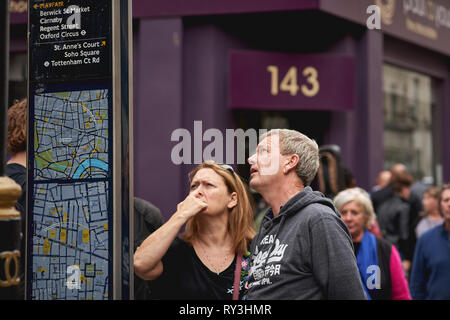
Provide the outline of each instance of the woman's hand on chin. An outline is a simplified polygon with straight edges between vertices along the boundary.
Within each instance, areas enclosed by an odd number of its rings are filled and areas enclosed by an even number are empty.
[[[188,195],[185,199],[185,200],[178,204],[176,214],[185,219],[188,220],[207,208],[207,203],[202,200],[198,197],[198,192],[196,191]]]

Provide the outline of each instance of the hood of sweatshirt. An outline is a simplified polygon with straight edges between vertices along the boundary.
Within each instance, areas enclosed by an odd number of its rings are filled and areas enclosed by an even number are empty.
[[[340,217],[339,213],[336,209],[331,199],[325,197],[321,192],[312,190],[311,187],[305,187],[302,191],[298,193],[293,197],[283,206],[281,212],[280,210],[280,215],[284,214],[288,215],[298,213],[302,209],[307,206],[311,204],[316,203],[324,205],[329,207],[335,212],[338,217]]]
[[[280,211],[277,217],[274,217],[273,212],[271,208],[267,211],[262,222],[262,225],[272,222],[279,219],[284,220],[285,216],[300,214],[302,209],[311,204],[321,204],[328,207],[335,213],[337,217],[341,217],[340,213],[337,211],[331,199],[324,196],[321,192],[317,191],[313,191],[311,187],[308,186],[287,201],[284,205],[280,207]]]

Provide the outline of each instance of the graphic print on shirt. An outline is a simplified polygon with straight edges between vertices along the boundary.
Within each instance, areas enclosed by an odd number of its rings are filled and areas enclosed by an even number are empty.
[[[253,277],[254,281],[250,285],[250,287],[262,285],[268,285],[272,284],[273,277],[281,275],[281,262],[285,254],[288,244],[281,243],[279,239],[275,239],[274,235],[268,235],[258,244],[261,246],[265,246],[268,250],[259,249],[257,244],[251,260],[251,265],[249,271],[249,277]]]

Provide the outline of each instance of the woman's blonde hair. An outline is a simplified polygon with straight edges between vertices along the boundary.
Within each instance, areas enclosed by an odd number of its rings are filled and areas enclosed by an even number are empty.
[[[364,190],[360,188],[356,187],[352,188],[346,189],[337,194],[334,199],[334,203],[338,211],[340,212],[344,206],[348,203],[352,201],[356,201],[363,209],[366,217],[365,229],[370,229],[375,221],[376,217],[371,200],[368,193]]]
[[[233,243],[234,252],[245,255],[249,249],[249,246],[256,233],[254,227],[254,216],[252,203],[250,200],[250,194],[247,187],[242,181],[238,174],[233,171],[231,167],[228,166],[225,168],[218,164],[212,161],[206,161],[198,166],[192,171],[189,174],[189,180],[191,181],[199,170],[207,168],[211,169],[222,177],[230,193],[235,192],[237,193],[237,205],[231,210],[228,221],[228,230],[231,236]],[[195,239],[196,239],[198,230],[197,217],[195,217],[187,222],[183,239],[187,242],[192,244]]]

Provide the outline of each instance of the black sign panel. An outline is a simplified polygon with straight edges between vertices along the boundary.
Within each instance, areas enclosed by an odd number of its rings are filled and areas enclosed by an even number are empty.
[[[30,81],[60,81],[107,77],[111,75],[111,24],[106,22],[111,20],[111,1],[86,0],[42,1],[42,0],[31,1],[30,14],[30,48],[31,58],[35,63],[30,65]]]
[[[106,300],[113,298],[113,160],[113,142],[112,23],[112,0],[67,0],[61,1],[29,0],[30,33],[29,48],[29,82],[28,207],[27,298],[38,300]]]

